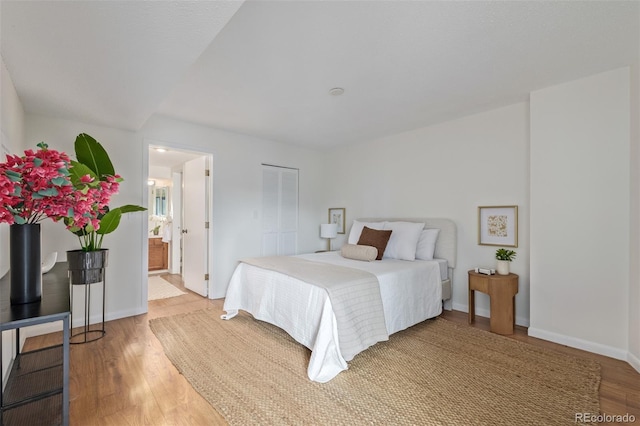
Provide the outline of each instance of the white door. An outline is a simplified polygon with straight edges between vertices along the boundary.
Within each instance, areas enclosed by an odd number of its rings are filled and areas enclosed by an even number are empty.
[[[172,175],[172,188],[171,193],[172,215],[171,242],[170,247],[171,251],[170,256],[170,272],[173,274],[181,274],[182,266],[182,219],[182,173],[174,172]]]
[[[296,255],[297,247],[298,207],[298,170],[280,167],[263,165],[263,231],[262,252],[263,256],[282,255]]]
[[[182,226],[183,246],[183,280],[186,288],[206,297],[208,293],[208,229],[206,224],[208,215],[207,182],[208,178],[206,170],[207,157],[200,157],[183,164],[183,222]]]

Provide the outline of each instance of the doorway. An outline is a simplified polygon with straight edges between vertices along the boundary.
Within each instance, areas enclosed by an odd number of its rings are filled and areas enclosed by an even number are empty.
[[[189,151],[156,143],[148,143],[148,157],[147,202],[149,210],[148,233],[148,258],[146,288],[143,293],[148,301],[157,297],[159,285],[167,290],[162,297],[176,297],[190,291],[207,298],[209,287],[208,279],[210,260],[210,230],[208,226],[211,221],[211,179],[209,171],[212,161],[211,154],[203,152]],[[193,223],[196,212],[197,223]]]

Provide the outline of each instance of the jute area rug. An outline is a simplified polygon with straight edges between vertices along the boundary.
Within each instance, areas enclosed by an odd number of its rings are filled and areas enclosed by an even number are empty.
[[[174,297],[186,294],[186,293],[182,291],[167,281],[160,277],[156,276],[149,276],[148,281],[148,301]]]
[[[429,320],[391,336],[388,342],[379,343],[358,355],[349,364],[349,369],[326,384],[311,382],[307,377],[306,371],[310,352],[275,326],[255,320],[244,312],[229,321],[219,320],[219,310],[203,310],[187,314],[150,320],[150,327],[163,345],[166,355],[199,393],[232,425],[352,425],[361,424],[406,425],[575,425],[575,413],[599,413],[598,391],[600,379],[600,367],[596,362],[575,358],[441,319]]]

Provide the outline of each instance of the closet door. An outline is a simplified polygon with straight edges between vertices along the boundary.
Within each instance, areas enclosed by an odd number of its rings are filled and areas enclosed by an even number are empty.
[[[262,252],[263,256],[282,255],[292,255],[297,253],[298,201],[298,170],[273,166],[263,165],[263,206],[262,211],[263,235]]]

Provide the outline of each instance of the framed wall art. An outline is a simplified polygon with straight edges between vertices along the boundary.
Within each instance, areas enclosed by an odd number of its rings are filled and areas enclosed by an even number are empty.
[[[482,245],[512,247],[518,247],[518,206],[482,206],[478,207],[478,244]]]
[[[338,228],[337,233],[340,234],[345,234],[345,208],[330,208],[328,211],[329,223],[336,223]]]

